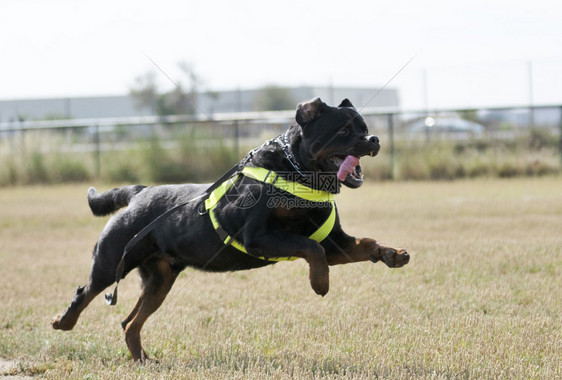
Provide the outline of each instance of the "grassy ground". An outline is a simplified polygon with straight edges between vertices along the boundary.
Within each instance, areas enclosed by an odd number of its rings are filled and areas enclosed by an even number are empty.
[[[358,190],[345,190],[337,198],[345,230],[358,236],[370,236],[388,244],[407,248],[413,257],[408,267],[392,270],[381,264],[362,263],[331,268],[331,290],[325,298],[317,297],[308,284],[306,263],[299,261],[246,272],[215,274],[184,270],[164,305],[145,325],[143,342],[149,354],[160,362],[138,365],[131,361],[119,323],[134,305],[139,287],[134,273],[121,283],[119,305],[109,308],[100,297],[94,300],[72,332],[53,331],[50,326],[50,318],[66,309],[77,285],[84,284],[88,276],[91,250],[106,220],[90,216],[85,197],[87,185],[10,188],[0,188],[0,357],[13,364],[0,375],[39,375],[48,378],[239,378],[243,379],[270,378],[490,378],[562,378],[562,190],[562,177],[536,179],[482,180],[430,183],[426,182],[369,184]]]

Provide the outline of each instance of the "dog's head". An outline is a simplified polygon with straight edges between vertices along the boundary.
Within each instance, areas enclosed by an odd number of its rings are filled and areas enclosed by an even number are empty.
[[[359,188],[363,183],[363,176],[359,162],[360,158],[367,155],[374,156],[378,153],[380,146],[378,138],[369,134],[365,121],[347,98],[337,107],[330,107],[319,98],[301,103],[297,106],[296,119],[302,130],[302,139],[299,149],[300,157],[306,167],[314,171],[338,173],[341,177],[346,176],[341,182],[349,188]],[[345,171],[341,164],[347,165],[350,161],[353,166]]]

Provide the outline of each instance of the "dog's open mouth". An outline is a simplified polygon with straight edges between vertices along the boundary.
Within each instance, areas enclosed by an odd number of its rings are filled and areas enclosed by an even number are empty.
[[[340,181],[347,186],[351,188],[355,188],[360,187],[363,183],[363,176],[361,168],[359,164],[359,158],[355,156],[351,155],[336,155],[331,159],[337,170],[337,176]]]

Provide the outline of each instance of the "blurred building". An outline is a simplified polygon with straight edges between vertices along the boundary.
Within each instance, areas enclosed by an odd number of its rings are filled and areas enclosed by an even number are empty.
[[[79,97],[35,99],[8,100],[0,101],[0,122],[15,122],[23,120],[69,119],[146,116],[154,113],[148,107],[140,109],[136,107],[133,99],[129,95],[117,96]],[[348,98],[357,108],[368,107],[377,107],[386,108],[399,106],[399,98],[397,89],[363,88],[323,87],[302,86],[287,89],[295,107],[297,103],[316,97],[320,97],[330,105],[338,105],[344,98]],[[262,88],[253,90],[240,90],[205,93],[198,94],[196,101],[199,112],[210,116],[215,113],[242,112],[256,111],[257,97],[262,96]]]

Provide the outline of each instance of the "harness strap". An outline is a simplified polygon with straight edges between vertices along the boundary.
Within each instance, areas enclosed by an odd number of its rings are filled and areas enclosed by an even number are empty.
[[[213,226],[222,242],[226,245],[231,245],[237,249],[247,254],[248,253],[243,244],[233,238],[220,226],[214,210],[218,202],[226,193],[239,179],[241,175],[274,186],[295,196],[313,202],[330,202],[331,206],[331,212],[327,220],[308,238],[320,242],[326,238],[332,230],[335,223],[336,215],[335,203],[333,194],[323,191],[316,190],[295,182],[289,181],[281,177],[273,171],[258,167],[244,167],[240,173],[225,181],[216,188],[205,202],[205,208],[208,213]],[[262,260],[271,261],[292,261],[297,259],[297,257],[289,257],[267,258],[262,256],[257,258]]]
[[[333,202],[334,198],[334,194],[324,191],[316,190],[303,185],[299,183],[286,180],[273,171],[259,167],[244,167],[241,173],[246,177],[265,183],[270,184],[293,195],[303,199],[315,202]]]
[[[226,193],[230,187],[239,179],[239,174],[237,174],[228,179],[219,185],[215,190],[211,192],[210,196],[205,200],[205,206],[206,210],[214,208],[218,202]]]

